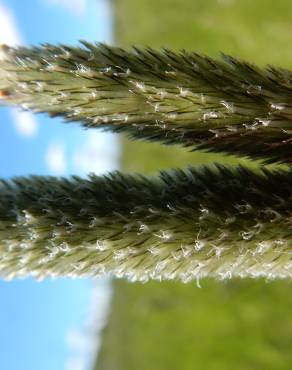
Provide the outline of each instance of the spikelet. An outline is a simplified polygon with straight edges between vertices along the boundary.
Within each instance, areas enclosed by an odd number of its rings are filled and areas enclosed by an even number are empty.
[[[162,172],[158,178],[149,178],[137,175],[124,175],[118,172],[101,177],[91,175],[88,179],[74,178],[37,177],[15,178],[9,181],[2,180],[0,186],[0,276],[6,278],[33,276],[40,279],[49,276],[98,276],[107,272],[119,277],[126,277],[131,280],[146,281],[150,279],[175,279],[187,282],[208,276],[223,279],[234,277],[249,277],[286,278],[292,275],[291,247],[292,223],[292,171],[274,171],[262,170],[259,174],[242,167],[233,169],[217,165],[216,169],[203,168]]]
[[[163,142],[167,144],[178,143],[182,145],[211,151],[242,155],[254,158],[262,158],[267,162],[292,163],[291,147],[292,131],[291,125],[292,109],[292,72],[280,68],[268,67],[261,69],[252,64],[223,55],[223,60],[216,60],[191,52],[182,51],[178,54],[168,50],[157,51],[150,48],[142,49],[134,48],[130,51],[104,45],[82,42],[84,47],[75,47],[45,44],[39,47],[2,47],[0,65],[0,99],[9,103],[21,105],[25,109],[48,113],[52,116],[61,115],[68,121],[80,121],[85,127],[98,127],[116,132],[123,131],[136,138]]]

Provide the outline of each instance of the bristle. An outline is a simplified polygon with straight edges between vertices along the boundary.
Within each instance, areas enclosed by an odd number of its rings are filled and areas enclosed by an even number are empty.
[[[291,253],[292,220],[291,215],[292,203],[292,171],[269,171],[265,169],[258,174],[244,167],[234,169],[217,165],[217,169],[203,168],[162,172],[158,178],[126,175],[117,172],[101,177],[91,175],[87,180],[76,177],[69,178],[37,177],[16,178],[9,181],[0,181],[0,276],[6,278],[33,276],[40,279],[49,276],[97,276],[108,273],[134,280],[144,281],[150,279],[174,279],[187,282],[207,277],[226,279],[233,277],[265,277],[269,279],[291,277],[292,272]]]
[[[117,132],[124,131],[133,138],[187,146],[217,152],[222,152],[264,159],[268,162],[291,163],[292,75],[290,71],[269,66],[263,69],[249,63],[224,55],[222,60],[217,60],[191,52],[184,51],[176,53],[166,49],[160,51],[149,48],[145,49],[134,48],[130,51],[101,44],[93,44],[83,41],[81,47],[45,44],[41,46],[28,48],[24,47],[12,48],[6,46],[0,50],[4,56],[0,62],[0,82],[1,100],[7,99],[7,103],[20,105],[24,108],[37,112],[46,112],[51,116],[62,116],[68,121],[76,121],[87,127],[97,127]]]

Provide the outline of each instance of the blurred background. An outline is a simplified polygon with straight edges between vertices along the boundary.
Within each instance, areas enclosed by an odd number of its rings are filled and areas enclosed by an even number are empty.
[[[279,370],[292,368],[292,346],[291,283],[287,281],[267,282],[263,280],[202,281],[199,289],[194,283],[186,284],[170,282],[129,283],[123,280],[63,280],[36,282],[30,280],[7,282],[0,281],[0,325],[1,369],[14,370],[54,369],[77,370],[245,370]],[[25,2],[17,0],[0,0],[0,42],[33,44],[41,42],[75,43],[79,39],[103,41],[125,47],[133,45],[192,50],[220,58],[220,52],[243,58],[261,65],[274,64],[292,69],[292,2],[287,0],[170,0],[30,0]],[[102,173],[118,167],[127,172],[155,173],[160,169],[217,162],[235,164],[239,162],[249,166],[260,165],[246,160],[201,153],[189,153],[185,149],[138,142],[130,142],[126,137],[81,130],[78,126],[61,124],[58,119],[51,120],[42,115],[34,116],[14,110],[0,109],[1,134],[0,139],[0,176],[26,175],[30,173],[64,175],[77,174],[84,175],[91,171]]]

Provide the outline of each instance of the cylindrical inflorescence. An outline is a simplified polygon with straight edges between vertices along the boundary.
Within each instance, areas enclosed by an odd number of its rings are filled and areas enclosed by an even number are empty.
[[[226,278],[235,277],[253,277],[282,278],[291,277],[292,271],[292,186],[292,171],[269,171],[264,169],[259,174],[242,167],[234,169],[219,166],[215,169],[204,168],[161,172],[159,177],[149,178],[137,175],[123,175],[117,172],[101,177],[91,175],[88,179],[74,178],[37,177],[15,178],[9,181],[2,180],[0,186],[0,276],[6,278],[33,276],[39,278],[50,276],[98,276],[108,272],[117,276],[142,281],[149,279],[176,279],[186,282],[206,277]]]
[[[100,44],[96,45],[84,42],[82,47],[75,47],[45,44],[39,47],[2,47],[0,65],[0,97],[5,101],[36,112],[46,112],[53,116],[60,115],[68,121],[78,121],[88,127],[98,127],[116,132],[125,131],[132,137],[163,142],[168,144],[177,143],[187,146],[212,151],[243,155],[255,158],[262,158],[267,162],[291,163],[292,117],[292,72],[280,68],[268,67],[261,69],[252,64],[226,56],[220,61],[191,52],[184,51],[177,53],[168,50],[156,51],[152,49],[134,49],[129,51]]]

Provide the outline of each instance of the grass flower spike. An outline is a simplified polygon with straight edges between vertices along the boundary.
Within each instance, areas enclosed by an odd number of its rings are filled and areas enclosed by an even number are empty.
[[[69,178],[41,177],[16,178],[9,181],[2,181],[0,187],[0,276],[6,278],[33,276],[39,278],[50,276],[97,276],[109,272],[120,277],[124,276],[132,280],[145,281],[149,279],[176,279],[186,282],[208,276],[217,278],[248,277],[286,278],[292,275],[291,248],[292,220],[291,212],[292,192],[292,172],[263,170],[259,175],[241,167],[234,170],[219,166],[212,170],[205,168],[197,170],[191,168],[185,171],[162,172],[159,178],[124,175],[118,172],[104,177],[90,176],[87,180],[76,177]]]
[[[2,47],[0,66],[0,85],[1,99],[8,103],[20,105],[25,109],[37,112],[47,112],[52,116],[61,115],[68,121],[77,121],[87,127],[98,127],[116,132],[124,131],[135,138],[159,141],[169,144],[176,143],[189,147],[241,155],[263,159],[267,162],[291,163],[292,117],[292,72],[280,68],[268,67],[263,69],[251,64],[224,55],[222,60],[216,60],[191,52],[175,53],[169,50],[156,51],[152,49],[133,49],[129,51],[100,44],[96,45],[84,42],[82,47],[75,47],[45,44],[39,47]]]

